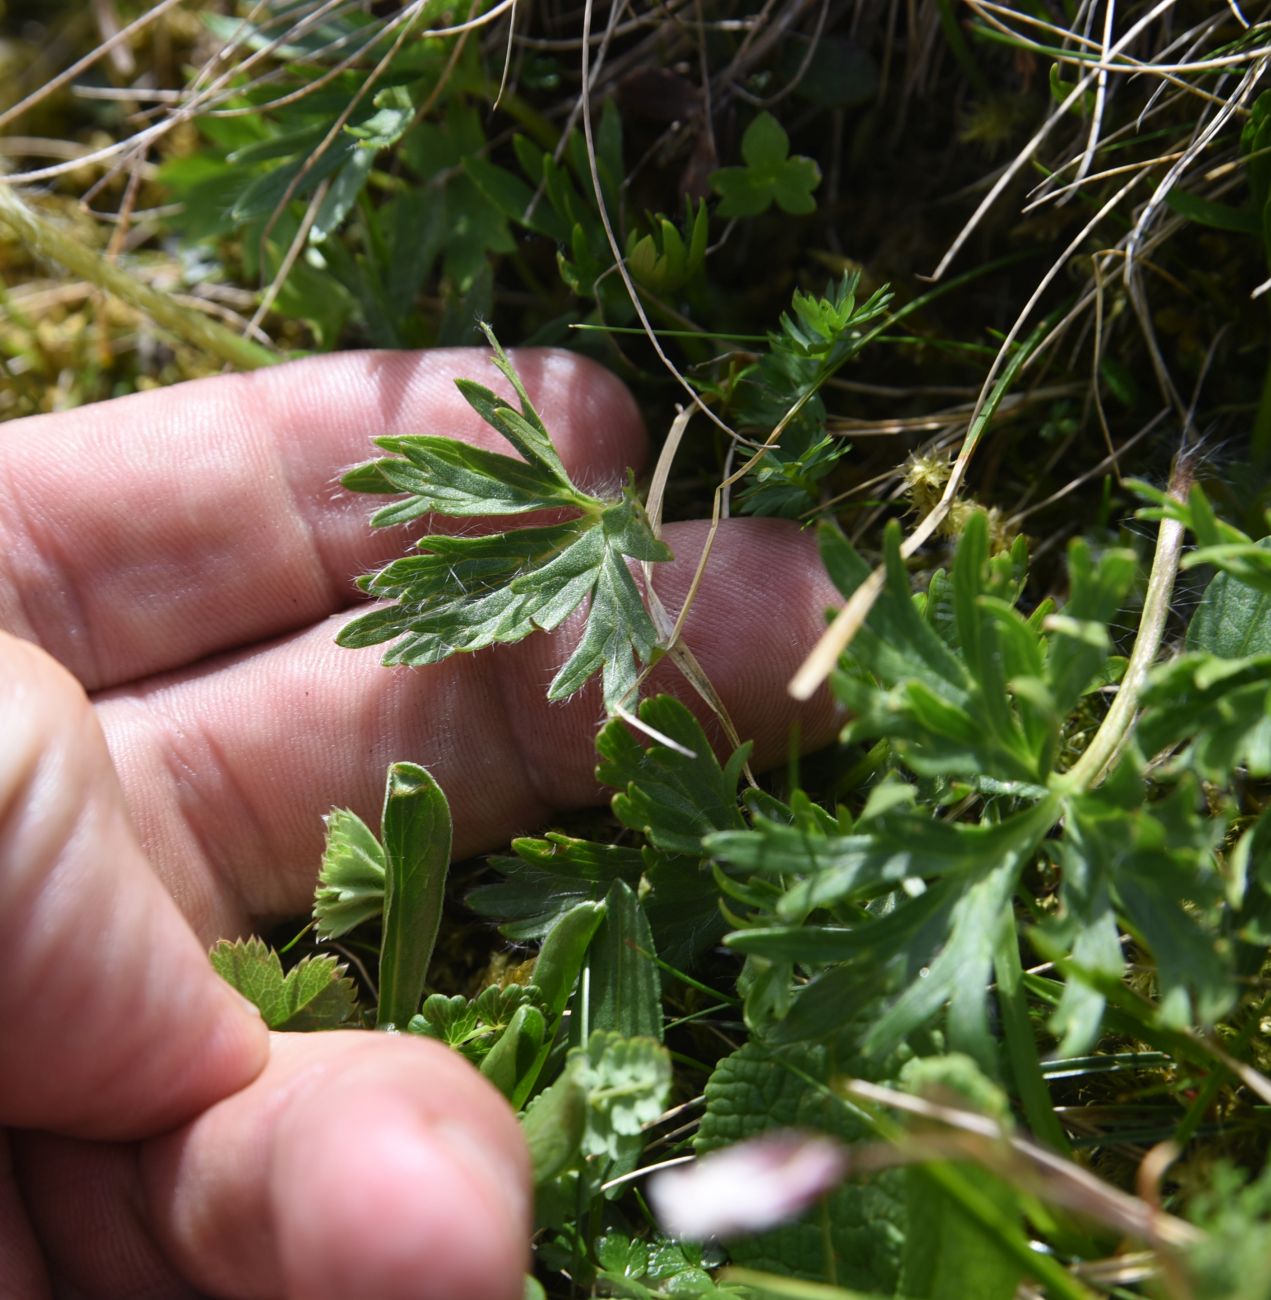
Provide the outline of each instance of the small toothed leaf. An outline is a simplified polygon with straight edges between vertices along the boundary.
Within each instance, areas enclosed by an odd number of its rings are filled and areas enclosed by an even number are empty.
[[[385,856],[383,849],[373,833],[357,815],[346,809],[335,809],[326,817],[327,835],[314,902],[313,913],[319,936],[325,939],[340,937],[364,922],[380,918],[383,911]]]
[[[345,976],[346,966],[330,955],[307,956],[284,974],[279,955],[258,937],[216,943],[209,956],[218,974],[259,1009],[267,1025],[275,1031],[309,1031],[338,1028],[354,1019],[358,1010],[353,982]]]

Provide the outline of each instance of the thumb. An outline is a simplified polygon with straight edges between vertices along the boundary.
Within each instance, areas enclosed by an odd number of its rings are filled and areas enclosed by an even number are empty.
[[[146,862],[134,836],[94,712],[79,684],[40,649],[0,632],[0,974],[6,994],[0,1002],[0,1035],[6,1062],[0,1074],[0,1124],[42,1128],[92,1138],[132,1138],[168,1129],[250,1082],[265,1064],[269,1038],[257,1014],[216,976],[196,938]]]

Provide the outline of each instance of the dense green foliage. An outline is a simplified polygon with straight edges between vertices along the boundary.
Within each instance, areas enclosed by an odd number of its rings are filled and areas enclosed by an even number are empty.
[[[154,217],[141,218],[137,276],[164,255],[191,294],[225,291],[277,352],[473,343],[480,320],[515,405],[468,377],[461,392],[508,447],[476,451],[435,432],[374,439],[383,454],[345,475],[346,487],[387,498],[373,524],[493,518],[488,532],[429,535],[360,585],[385,601],[341,633],[350,648],[391,642],[384,663],[422,665],[555,627],[582,608],[585,631],[547,692],[560,699],[599,675],[609,718],[596,737],[598,779],[613,791],[609,814],[580,817],[449,876],[449,810],[423,768],[394,764],[379,829],[333,810],[314,908],[316,935],[378,958],[380,979],[355,986],[337,960],[303,944],[290,968],[260,940],[218,945],[212,960],[281,1029],[387,1024],[446,1042],[478,1066],[520,1112],[536,1168],[535,1295],[944,1298],[1050,1296],[1268,1297],[1266,950],[1271,938],[1270,332],[1263,292],[1271,256],[1271,99],[1266,6],[1207,5],[735,4],[517,13],[477,0],[192,7],[176,107],[155,117]],[[727,509],[813,526],[845,606],[807,672],[829,683],[848,720],[832,750],[753,783],[746,740],[719,754],[685,704],[644,690],[644,668],[666,656],[693,670],[632,574],[668,556],[660,521]],[[668,1236],[644,1196],[645,1169],[794,1127],[850,1145],[851,1172],[795,1220],[700,1243]],[[494,333],[507,342],[568,344],[602,358],[633,385],[655,433],[672,425],[670,473],[647,505],[635,480],[603,499],[572,481]],[[433,949],[447,900],[498,926],[487,971],[470,985]],[[171,376],[257,355],[185,324],[165,315]],[[24,317],[15,296],[2,340],[14,377],[58,373],[60,349]],[[126,348],[78,398],[145,378]],[[108,107],[82,129],[131,129]]]

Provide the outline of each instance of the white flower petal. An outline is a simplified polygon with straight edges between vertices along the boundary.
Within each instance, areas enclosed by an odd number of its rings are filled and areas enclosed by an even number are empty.
[[[775,1132],[716,1151],[695,1161],[654,1174],[647,1183],[648,1197],[664,1231],[673,1236],[698,1240],[760,1232],[794,1217],[845,1177],[850,1163],[846,1147],[825,1135],[789,1130]]]

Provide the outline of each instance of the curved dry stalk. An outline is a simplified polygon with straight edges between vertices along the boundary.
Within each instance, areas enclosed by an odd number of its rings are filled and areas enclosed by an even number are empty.
[[[1025,215],[1049,203],[1060,202],[1073,195],[1080,186],[1090,186],[1100,181],[1109,180],[1127,173],[1147,171],[1174,161],[1183,156],[1182,150],[1148,159],[1130,162],[1076,179],[1042,193],[1021,208],[1021,213]]]
[[[1196,1227],[1112,1186],[1071,1161],[1026,1138],[1015,1135],[989,1116],[854,1078],[838,1085],[837,1091],[850,1098],[911,1115],[926,1125],[937,1124],[946,1129],[943,1134],[924,1132],[907,1135],[904,1147],[871,1148],[872,1158],[882,1163],[890,1150],[892,1163],[948,1158],[970,1159],[1014,1183],[1025,1180],[1033,1192],[1044,1200],[1102,1222],[1155,1247],[1186,1248],[1204,1239]]]
[[[127,42],[131,37],[178,4],[181,0],[159,0],[154,6],[101,42],[81,58],[14,105],[0,113],[0,129],[15,120],[105,56]]]
[[[288,183],[263,228],[260,237],[260,262],[264,264],[267,241],[274,227],[302,183],[342,133],[346,124],[359,104],[375,86],[400,50],[411,30],[411,23],[405,23],[394,41],[339,113],[322,139]],[[312,203],[305,216],[311,225],[317,209]]]
[[[381,40],[386,30],[382,26],[355,50],[302,86],[264,103],[229,109],[200,109],[203,115],[230,118],[274,111],[299,101],[321,89],[342,73],[357,64],[374,44]],[[302,24],[306,28],[346,6],[348,0],[329,0],[263,50],[254,53],[253,60],[277,49],[280,45],[302,33]],[[224,97],[237,96],[262,87],[287,75],[287,67],[277,67],[229,91]],[[315,52],[314,59],[342,48],[354,39],[355,33],[349,33],[330,42]],[[246,61],[235,66],[240,73],[248,65]]]
[[[81,241],[62,231],[56,224],[28,207],[11,189],[0,184],[0,223],[8,226],[23,245],[37,256],[47,257],[98,288],[110,293],[145,315],[178,338],[239,369],[251,369],[276,362],[277,355],[232,331],[200,311],[194,311],[142,282]]]
[[[643,29],[661,27],[667,19],[676,17],[680,9],[686,7],[693,0],[669,0],[658,5],[658,13],[639,14],[613,27],[613,37],[619,37]],[[578,52],[583,43],[581,38],[549,38],[521,35],[516,37],[516,44],[522,48],[547,52]],[[602,33],[590,36],[590,43],[597,46],[605,42],[606,36]]]
[[[1179,159],[1173,163],[1141,211],[1125,243],[1125,261],[1123,276],[1131,301],[1135,303],[1134,268],[1138,247],[1147,228],[1171,191],[1189,168],[1204,152],[1207,146],[1233,116],[1243,111],[1245,102],[1252,97],[1260,82],[1271,51],[1266,51],[1256,66],[1245,73],[1237,90],[1198,133]]]
[[[1103,37],[1100,47],[1100,58],[1096,81],[1095,100],[1091,114],[1090,126],[1086,145],[1079,162],[1073,184],[1080,183],[1091,168],[1098,145],[1107,101],[1109,77],[1109,69],[1105,66],[1112,41],[1113,27],[1115,15],[1115,0],[1105,0]]]
[[[1160,650],[1185,534],[1183,523],[1164,517],[1159,525],[1154,556],[1137,634],[1122,681],[1107,713],[1079,760],[1060,778],[1062,789],[1076,791],[1090,789],[1099,784],[1113,767],[1129,739],[1147,675]],[[1167,491],[1170,497],[1185,503],[1193,478],[1193,463],[1185,453],[1177,458]]]
[[[700,396],[667,355],[650,322],[637,289],[627,268],[625,258],[615,236],[600,182],[591,118],[591,92],[592,80],[590,40],[593,9],[593,0],[585,0],[583,16],[582,89],[580,104],[590,175],[599,216],[617,269],[642,326],[659,359],[688,395],[696,406],[731,439],[736,439],[737,433],[701,400]],[[598,58],[602,60],[621,6],[615,5],[610,12],[611,23],[599,48]]]
[[[254,334],[265,319],[302,251],[329,189],[330,181],[327,177],[316,187],[297,230],[250,320],[245,327],[244,334]],[[264,251],[262,238],[262,256]]]
[[[1097,69],[1081,77],[1020,152],[998,178],[954,239],[932,274],[932,280],[941,278],[986,214],[1020,171],[1029,162],[1057,124],[1064,119],[1069,109],[1080,100],[1097,76]],[[1132,25],[1110,50],[1110,54],[1117,54],[1153,22],[1174,7],[1178,0],[1158,0],[1151,10]]]
[[[962,445],[938,502],[900,545],[903,558],[912,556],[934,535],[947,516],[988,423],[996,400],[1000,402],[1002,382],[1010,375],[1012,365],[1018,369],[1057,335],[1053,329],[1045,340],[1040,340],[1023,356],[1010,354],[1025,324],[1048,287],[1091,232],[1140,180],[1136,175],[1109,198],[1072,239],[1035,288],[1006,335],[981,390]],[[788,693],[797,700],[808,700],[828,677],[844,650],[851,644],[883,589],[885,569],[879,564],[841,608],[787,686]]]
[[[184,91],[172,113],[129,137],[84,155],[74,162],[24,172],[4,179],[4,183],[15,185],[50,180],[86,165],[123,158],[117,165],[125,165],[128,155],[142,151],[183,122],[199,113],[216,94],[223,91],[225,96],[238,93],[237,88],[229,88],[227,84],[231,78],[265,57],[286,39],[285,35],[260,50],[254,51],[240,63],[225,68],[206,90]],[[233,42],[227,42],[205,64],[195,79],[194,88],[210,68],[234,48]],[[327,9],[332,4],[343,3],[343,0],[328,0]]]
[[[425,7],[428,0],[416,0],[402,13],[411,15],[405,20],[401,16],[383,29],[378,40],[396,25],[401,28],[392,44],[371,70],[333,122],[324,137],[289,183],[261,233],[261,249],[263,254],[265,242],[282,213],[307,175],[339,137],[356,108],[383,76],[412,32],[414,20]],[[493,21],[506,11],[514,8],[517,0],[501,0],[479,17],[448,28],[429,29],[427,35],[434,38],[453,35],[464,35]]]
[[[752,95],[734,84],[732,88],[735,93],[756,108],[768,109],[781,102],[799,86],[810,67],[828,18],[830,6],[829,0],[821,0],[816,23],[808,40],[807,49],[797,69],[781,89],[766,97]],[[710,116],[708,88],[707,121]],[[709,78],[705,78],[705,83],[709,89]]]
[[[1169,407],[1160,411],[1123,443],[1121,447],[1112,449],[1104,459],[1075,477],[1044,499],[1017,511],[1004,522],[1007,529],[1017,529],[1028,518],[1065,498],[1079,487],[1110,469],[1116,470],[1119,458],[1143,441],[1148,435],[1156,431],[1169,412]]]

